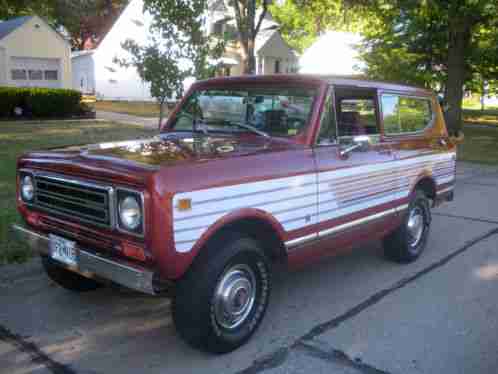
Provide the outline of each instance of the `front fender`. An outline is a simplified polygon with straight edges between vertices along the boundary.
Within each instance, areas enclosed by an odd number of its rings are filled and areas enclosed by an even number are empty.
[[[188,252],[176,252],[182,258],[180,270],[177,266],[176,276],[181,277],[191,264],[204,246],[208,243],[210,239],[221,230],[231,225],[248,220],[258,221],[271,227],[282,242],[284,241],[285,231],[283,227],[274,216],[267,212],[260,209],[250,208],[242,208],[227,214],[220,218],[206,229],[206,230],[199,238]]]

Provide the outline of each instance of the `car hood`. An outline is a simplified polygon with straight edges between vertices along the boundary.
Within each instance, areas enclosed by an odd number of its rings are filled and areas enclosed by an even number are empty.
[[[80,148],[81,156],[90,159],[113,159],[126,160],[130,162],[153,167],[165,166],[185,162],[204,161],[229,157],[249,155],[257,153],[266,152],[283,147],[282,143],[276,144],[270,140],[252,136],[248,137],[230,136],[186,136],[162,135],[151,138],[121,142],[107,143],[85,146]]]
[[[242,134],[235,136],[195,136],[184,134],[163,134],[150,138],[137,140],[73,146],[26,154],[20,159],[19,167],[31,167],[49,171],[67,173],[77,175],[92,175],[110,180],[124,178],[128,178],[130,183],[143,184],[148,177],[161,168],[184,163],[205,162],[218,159],[237,157],[298,147],[295,143],[280,139],[267,139],[262,137]]]

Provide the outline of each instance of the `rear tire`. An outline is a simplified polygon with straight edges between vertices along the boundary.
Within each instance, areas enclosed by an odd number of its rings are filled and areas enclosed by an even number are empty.
[[[68,290],[75,292],[86,292],[95,290],[103,286],[101,283],[66,269],[61,266],[54,260],[46,256],[41,256],[41,262],[48,277],[58,285]]]
[[[207,246],[195,260],[185,276],[177,283],[173,305],[173,318],[179,335],[193,347],[213,353],[224,353],[229,352],[243,345],[257,329],[265,313],[268,304],[271,286],[270,273],[270,264],[261,247],[255,240],[238,233],[228,233],[220,240]]]
[[[431,215],[428,198],[422,190],[414,190],[413,196],[405,213],[405,216],[401,225],[384,239],[384,250],[385,256],[389,259],[399,263],[409,263],[415,261],[421,254],[425,248],[430,229]]]

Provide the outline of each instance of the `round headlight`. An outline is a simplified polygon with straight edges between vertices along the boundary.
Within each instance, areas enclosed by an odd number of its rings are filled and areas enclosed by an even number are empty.
[[[120,220],[123,227],[128,230],[134,230],[138,228],[141,223],[142,218],[141,213],[141,208],[139,203],[135,197],[131,196],[127,196],[120,202],[119,206],[119,210]]]
[[[27,175],[22,178],[21,183],[21,193],[23,200],[29,202],[33,200],[34,196],[34,185],[32,177],[28,175]]]

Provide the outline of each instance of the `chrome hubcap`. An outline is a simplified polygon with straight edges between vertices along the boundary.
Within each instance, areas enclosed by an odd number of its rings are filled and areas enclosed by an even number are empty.
[[[421,208],[417,206],[413,208],[410,212],[407,224],[408,233],[410,237],[409,241],[411,247],[416,247],[419,243],[422,237],[424,229],[424,216]]]
[[[216,288],[214,296],[214,312],[217,323],[224,328],[229,329],[233,329],[243,323],[252,310],[255,301],[256,293],[256,279],[254,273],[248,265],[239,264],[228,269],[222,276]]]

